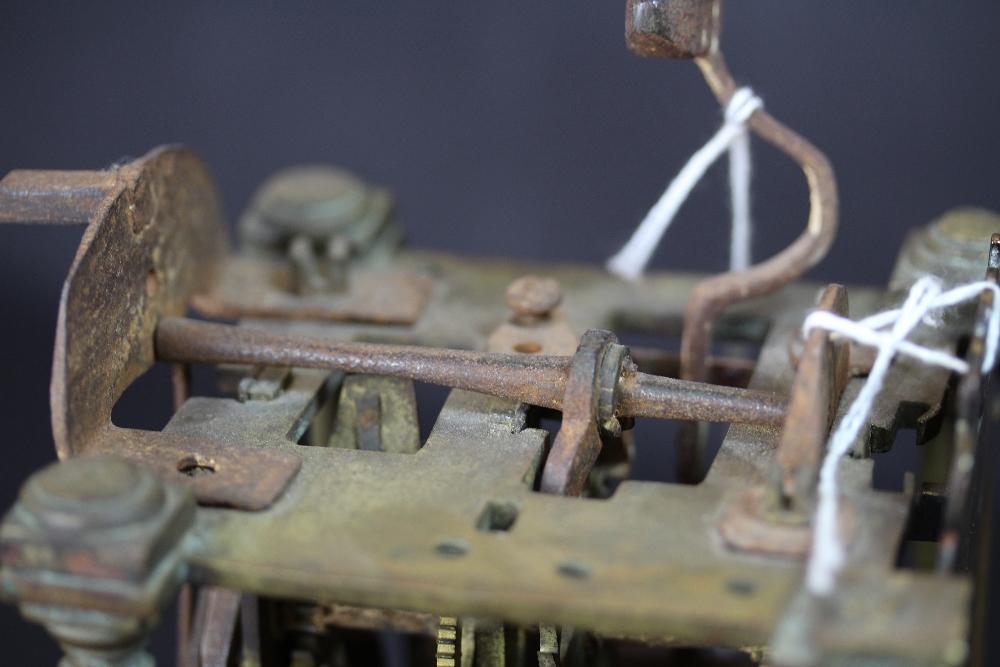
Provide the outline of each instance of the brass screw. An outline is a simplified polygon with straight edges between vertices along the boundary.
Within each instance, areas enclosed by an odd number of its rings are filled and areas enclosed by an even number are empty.
[[[563,296],[559,283],[555,279],[532,276],[524,276],[511,283],[506,290],[505,297],[506,304],[512,310],[515,322],[522,325],[529,326],[534,325],[548,318],[553,310],[560,304]]]

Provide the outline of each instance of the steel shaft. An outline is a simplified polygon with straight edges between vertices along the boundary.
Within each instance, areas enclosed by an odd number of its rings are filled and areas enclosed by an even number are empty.
[[[410,346],[344,342],[289,335],[182,318],[165,318],[157,325],[156,352],[158,360],[179,363],[239,364],[299,367],[401,377],[444,386],[515,399],[532,405],[561,410],[573,357],[563,356],[504,354]],[[781,425],[785,414],[785,399],[772,394],[631,372],[627,372],[620,382],[618,416]]]

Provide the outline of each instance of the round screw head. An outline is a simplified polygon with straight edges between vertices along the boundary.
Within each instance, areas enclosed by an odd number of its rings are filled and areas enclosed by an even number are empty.
[[[163,504],[165,496],[161,482],[149,472],[120,457],[103,455],[76,457],[50,465],[32,476],[22,487],[20,498],[22,505],[44,523],[58,530],[77,530],[116,527],[142,520],[156,512]]]
[[[1000,228],[1000,215],[993,211],[976,207],[958,207],[947,212],[934,222],[934,230],[940,235],[955,244],[962,244],[981,254],[988,245],[989,237]]]
[[[559,283],[554,279],[535,276],[525,276],[512,282],[506,290],[505,297],[506,303],[513,313],[515,321],[524,324],[534,324],[550,316],[552,311],[560,304],[563,295]]]
[[[337,229],[355,222],[365,216],[370,204],[370,193],[367,185],[350,172],[325,165],[306,165],[287,169],[272,176],[260,189],[255,197],[254,207],[269,223],[293,233],[305,233],[317,238],[324,238]]]

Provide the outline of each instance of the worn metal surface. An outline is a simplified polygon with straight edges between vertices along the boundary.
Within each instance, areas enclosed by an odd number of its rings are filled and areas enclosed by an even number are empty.
[[[947,288],[981,279],[983,274],[983,268],[989,260],[990,237],[1000,228],[1000,214],[986,209],[973,207],[959,207],[948,211],[928,225],[912,230],[907,236],[901,248],[889,282],[889,291],[905,291],[921,276],[927,274],[939,276]]]
[[[819,331],[806,342],[796,371],[787,351],[814,300],[815,286],[783,287],[826,253],[836,224],[836,190],[823,155],[761,111],[749,125],[804,166],[812,201],[808,230],[782,254],[737,276],[651,275],[642,286],[623,285],[594,268],[464,260],[430,253],[399,253],[388,267],[346,267],[346,254],[329,250],[328,191],[294,215],[273,260],[228,257],[218,201],[203,165],[185,150],[163,149],[108,176],[105,171],[36,178],[35,189],[4,189],[15,218],[68,221],[94,217],[63,294],[53,387],[53,418],[61,455],[115,451],[191,488],[202,505],[182,549],[154,578],[162,592],[184,558],[192,582],[204,587],[189,646],[204,665],[231,661],[231,642],[242,597],[233,591],[321,603],[311,625],[425,631],[436,616],[441,660],[501,664],[507,638],[500,620],[540,628],[539,662],[566,661],[588,632],[660,645],[741,647],[758,656],[770,644],[776,665],[888,660],[913,664],[950,663],[967,637],[970,577],[897,570],[900,543],[912,511],[912,487],[900,493],[873,490],[871,452],[885,449],[896,428],[915,424],[929,438],[945,410],[948,374],[899,362],[842,472],[842,530],[852,544],[840,586],[831,603],[819,603],[801,589],[808,523],[773,508],[776,494],[806,508],[819,454],[846,377],[846,348]],[[701,485],[626,482],[596,497],[573,497],[602,473],[593,468],[600,449],[619,437],[634,416],[736,422]],[[629,2],[628,44],[646,55],[695,56],[723,105],[735,88],[716,49],[720,2]],[[176,414],[161,434],[117,429],[110,422],[111,406],[155,358],[175,362]],[[6,559],[4,581],[16,576],[26,615],[51,623],[53,598],[120,611],[126,607],[89,590],[29,578],[36,561]],[[237,399],[189,397],[190,363],[244,363],[254,367]],[[635,358],[681,379],[639,373],[614,335],[630,329],[671,338],[685,321],[680,356],[646,350]],[[455,387],[423,447],[415,419],[414,379]],[[763,343],[757,363],[707,359],[712,333]],[[309,249],[298,270],[321,253],[330,263],[317,290],[294,281],[284,241]],[[95,521],[145,523],[156,498],[130,487],[131,499]],[[139,650],[151,613],[138,620],[117,618],[103,645]],[[51,523],[79,522],[83,516],[27,491],[20,510]],[[179,320],[192,297],[209,315],[256,318],[235,327]],[[877,290],[852,291],[852,317],[892,303],[900,286],[884,297]],[[562,411],[563,424],[550,451],[532,406]],[[725,529],[734,511],[754,520],[739,540]],[[105,553],[95,546],[96,558],[71,561],[82,573],[106,566]],[[922,331],[922,343],[963,330],[960,317],[942,332]],[[846,300],[833,289],[821,305],[846,314]],[[310,231],[298,223],[320,220],[320,240],[291,241]],[[723,378],[740,389],[687,381]],[[792,396],[793,416],[781,431],[787,396]],[[148,572],[135,567],[111,572],[141,578]],[[842,393],[846,405],[859,385],[855,379]],[[91,480],[113,486],[127,475]]]
[[[572,361],[561,402],[562,424],[549,452],[542,472],[541,491],[548,493],[578,496],[583,488],[591,469],[601,450],[601,431],[605,426],[599,422],[599,413],[604,385],[601,373],[604,358],[614,353],[613,348],[624,349],[617,344],[617,338],[609,332],[588,330],[583,336]],[[617,364],[614,372],[616,381],[623,368]],[[613,419],[616,406],[612,401],[608,407]]]
[[[304,467],[272,504],[255,514],[202,507],[188,553],[194,580],[273,596],[334,601],[352,606],[500,617],[522,622],[573,625],[616,636],[652,638],[668,643],[746,647],[766,644],[800,582],[801,566],[797,561],[728,551],[715,530],[714,520],[740,491],[766,482],[781,431],[772,426],[733,426],[705,482],[696,487],[624,482],[609,500],[562,498],[532,490],[543,460],[545,433],[525,428],[520,402],[454,390],[427,444],[413,455],[296,445],[339,379],[323,371],[294,369],[282,391],[271,400],[188,399],[161,436],[175,442],[220,442],[252,461],[263,451],[300,457]],[[253,323],[255,327],[323,337],[321,348],[350,338],[480,347],[505,321],[504,290],[514,278],[539,271],[528,264],[476,263],[434,254],[400,255],[399,262],[432,263],[448,291],[429,300],[423,315],[410,328],[299,322]],[[548,272],[564,287],[563,320],[550,315],[549,325],[577,331],[618,321],[624,308],[653,322],[678,320],[698,276],[652,277],[643,288],[626,290],[594,269],[558,265]],[[772,323],[750,386],[764,395],[789,395],[795,377],[787,347],[806,310],[813,305],[816,286],[802,285],[754,304],[751,315]],[[856,563],[877,580],[887,578],[906,514],[906,495],[873,493],[862,467],[849,500],[858,515]],[[889,642],[887,649],[926,654],[962,632],[953,622],[964,605],[964,580],[930,583],[922,574],[893,595],[912,601],[931,591],[942,603],[930,609],[907,603],[889,614],[893,623],[907,614],[925,630],[918,643]],[[852,292],[852,317],[878,306],[877,291]],[[488,507],[511,508],[514,519],[501,528],[482,520]],[[242,362],[267,366],[289,351],[286,344]],[[546,364],[546,355],[518,354],[520,369]],[[566,358],[549,371],[568,372]],[[462,354],[424,350],[429,356]]]
[[[774,489],[766,485],[748,487],[734,495],[724,510],[718,522],[719,534],[730,548],[767,555],[800,558],[809,554],[812,544],[812,517],[800,507],[786,509],[776,502]],[[838,524],[839,535],[849,544],[856,534],[857,516],[853,506],[846,502],[841,506]]]
[[[533,492],[530,487],[545,435],[537,429],[511,433],[517,403],[455,390],[425,446],[414,455],[396,456],[359,450],[302,448],[307,463],[286,494],[261,515],[201,511],[205,523],[190,559],[201,579],[272,595],[336,599],[346,604],[407,609],[435,609],[533,622],[543,619],[634,634],[680,634],[688,641],[705,641],[726,626],[727,642],[760,641],[775,618],[768,613],[796,581],[798,568],[778,562],[753,570],[761,589],[750,597],[727,593],[726,580],[747,574],[741,559],[718,552],[709,526],[691,531],[683,541],[674,538],[683,525],[700,526],[704,508],[720,501],[727,489],[624,483],[609,501],[575,499]],[[510,530],[483,532],[476,525],[487,501],[509,499],[521,509]],[[588,565],[584,578],[562,574],[558,566],[570,558]],[[215,420],[201,428],[224,433],[239,416]],[[312,539],[309,534],[338,534],[335,542]]]
[[[721,22],[722,0],[628,0],[626,7],[626,44],[637,55],[649,57],[688,58],[707,55],[717,48]]]
[[[989,333],[988,326],[992,314],[998,306],[993,291],[984,291],[979,301],[973,331],[966,357],[971,369],[960,379],[956,392],[956,410],[953,439],[954,447],[944,507],[936,567],[941,572],[951,571],[969,573],[975,582],[972,610],[972,626],[970,634],[970,665],[985,665],[986,642],[993,630],[988,621],[990,590],[995,568],[991,539],[995,525],[992,510],[994,489],[993,474],[996,458],[997,426],[1000,421],[1000,397],[992,375],[996,368],[983,372],[982,365]],[[990,240],[985,280],[995,283],[1000,282],[1000,233],[993,233]]]
[[[820,463],[836,408],[848,378],[850,348],[843,339],[834,340],[828,331],[817,329],[811,332],[795,362],[797,366],[787,415],[767,483],[748,488],[734,497],[718,522],[719,531],[728,545],[734,548],[772,555],[803,556],[809,552],[812,537],[811,518],[815,508],[815,489]],[[816,308],[848,316],[847,292],[842,285],[830,285],[824,291]],[[856,532],[857,517],[852,506],[845,502],[840,514],[840,534],[848,542]]]
[[[531,490],[543,457],[544,433],[524,428],[519,402],[460,391],[453,392],[427,444],[414,455],[296,445],[330,386],[325,372],[294,369],[285,391],[271,401],[190,398],[163,433],[229,444],[251,457],[259,451],[289,452],[302,457],[304,467],[274,504],[255,514],[202,507],[188,556],[194,580],[275,596],[324,600],[357,606],[502,617],[521,622],[574,625],[617,636],[654,638],[669,643],[746,647],[766,644],[800,581],[801,567],[796,561],[727,551],[712,523],[736,492],[766,481],[780,433],[774,426],[733,426],[705,482],[695,487],[625,481],[609,500],[563,498]],[[529,265],[482,264],[426,253],[418,261],[434,260],[450,289],[447,299],[429,301],[427,315],[410,331],[353,325],[281,324],[283,330],[337,338],[412,337],[413,343],[446,341],[445,323],[460,344],[475,346],[488,337],[479,330],[505,321],[503,291],[512,279],[535,270]],[[654,275],[643,289],[625,293],[596,269],[552,267],[565,291],[566,324],[575,328],[614,321],[620,307],[666,316],[679,315],[698,276],[663,279]],[[893,598],[907,601],[888,616],[895,623],[906,614],[925,629],[918,642],[888,641],[886,651],[931,652],[962,632],[952,619],[962,616],[965,580],[930,582],[918,573]],[[772,323],[750,385],[754,390],[787,396],[795,377],[787,347],[806,310],[813,306],[817,287],[804,284],[753,306]],[[908,505],[905,495],[871,492],[869,461],[857,480],[858,559],[876,579],[888,577]],[[482,516],[491,502],[514,508],[517,517],[505,530],[482,530]],[[852,317],[862,315],[879,305],[877,291],[852,291]],[[910,603],[929,593],[942,602],[932,608]],[[466,318],[440,319],[450,312],[466,313]],[[539,357],[522,353],[525,365]]]
[[[68,276],[60,304],[51,390],[53,431],[60,458],[83,453],[112,452],[137,460],[159,471],[165,479],[193,487],[201,502],[248,508],[262,508],[278,494],[301,463],[297,456],[287,453],[255,460],[219,443],[183,443],[152,433],[118,430],[111,422],[111,408],[126,387],[154,363],[152,334],[160,317],[183,314],[193,293],[212,284],[228,247],[220,201],[207,168],[196,155],[185,149],[166,146],[111,172],[13,172],[8,207],[11,215],[54,199],[73,209],[53,207],[54,216],[87,216],[90,222]],[[213,469],[212,481],[184,474],[186,468]],[[182,374],[175,386],[183,400],[185,381]],[[202,459],[213,462],[209,467],[197,463]],[[266,475],[256,473],[258,467],[266,467]]]
[[[237,399],[242,402],[251,401],[264,401],[276,399],[284,390],[290,378],[290,369],[286,367],[263,366],[252,369],[251,373],[241,378],[237,386]]]
[[[332,433],[323,444],[328,446],[398,453],[415,453],[421,445],[417,402],[413,382],[402,378],[359,375],[350,375],[345,378],[340,390]]]
[[[417,454],[397,457],[377,452],[299,448],[307,458],[303,471],[277,504],[249,523],[238,515],[206,513],[204,532],[212,541],[192,556],[200,578],[277,595],[330,598],[356,605],[502,616],[531,623],[544,619],[633,636],[670,636],[672,642],[762,646],[801,577],[800,565],[779,558],[769,562],[720,549],[712,526],[701,523],[741,488],[766,481],[779,430],[755,426],[734,427],[704,484],[687,489],[671,485],[624,483],[609,501],[561,499],[530,491],[544,437],[539,431],[520,431],[517,403],[454,391],[427,444]],[[860,520],[857,539],[873,571],[887,572],[905,519],[907,499],[868,491],[851,503],[877,518],[888,512],[892,520]],[[195,398],[176,417],[168,431],[231,439],[256,431],[246,424],[253,406]],[[788,392],[794,377],[787,344],[813,300],[811,288],[799,294],[800,311],[773,327],[752,386],[767,391]],[[497,500],[516,508],[516,519],[508,530],[480,530],[484,507]],[[906,649],[925,652],[954,636],[957,626],[945,624]],[[928,626],[961,608],[963,597],[942,591],[943,608],[926,609]],[[309,531],[342,536],[334,546],[299,535],[294,521],[308,522]],[[859,291],[857,316],[877,303],[870,293]],[[562,559],[570,555],[578,567],[565,570],[586,573],[583,578],[561,574]],[[291,416],[270,426],[275,433],[292,429]],[[497,277],[496,298],[502,303],[504,279]],[[248,542],[276,547],[246,549]],[[871,489],[863,474],[857,487]]]
[[[301,295],[295,292],[292,268],[286,264],[261,258],[232,257],[223,264],[219,278],[211,289],[194,295],[191,304],[195,310],[206,317],[227,319],[258,318],[324,320],[402,325],[412,324],[420,315],[436,284],[431,276],[415,272],[357,267],[349,269],[346,289],[342,292]]]
[[[6,515],[0,528],[0,583],[6,596],[16,599],[24,616],[44,624],[67,652],[66,664],[101,667],[124,664],[151,664],[149,656],[142,650],[162,608],[181,580],[184,566],[177,546],[194,520],[194,500],[183,489],[162,483],[153,474],[115,456],[86,456],[52,464],[30,478],[23,487],[18,504]]]
[[[710,384],[742,388],[748,385],[756,364],[754,360],[737,357],[708,357],[706,363],[708,370],[708,380]],[[633,361],[639,371],[653,375],[675,378],[680,376],[680,355],[659,349],[629,346]]]
[[[948,495],[945,506],[937,567],[942,571],[969,571],[974,569],[978,553],[977,524],[984,519],[991,486],[990,479],[995,443],[981,443],[981,426],[984,416],[985,399],[991,383],[990,373],[983,373],[981,368],[985,351],[989,320],[994,308],[1000,307],[995,303],[993,291],[984,291],[978,303],[974,329],[967,354],[970,369],[960,381],[956,391],[956,418],[954,428],[954,451],[948,478]],[[1000,280],[1000,233],[991,235],[985,280],[996,283]]]
[[[367,630],[400,632],[433,636],[438,632],[438,618],[435,614],[387,609],[377,609],[332,603],[320,603],[310,620],[319,632],[332,627],[342,627]]]
[[[525,276],[511,283],[505,291],[505,302],[512,312],[514,322],[521,325],[532,325],[548,318],[563,299],[562,291],[557,280],[550,278],[542,278],[535,276]]]
[[[626,373],[620,384],[619,414],[623,416],[743,423],[755,423],[776,426],[783,422],[786,412],[786,399],[779,394],[700,383],[691,383],[673,378],[646,375],[641,373]]]
[[[571,355],[575,352],[580,338],[574,331],[564,310],[559,307],[563,297],[562,290],[557,280],[550,278],[540,278],[536,276],[524,276],[510,283],[504,293],[504,299],[511,312],[511,317],[502,322],[490,335],[485,346],[487,351],[507,353],[514,352],[525,354]]]
[[[191,295],[212,282],[217,262],[227,250],[222,206],[205,163],[187,149],[170,147],[157,149],[118,170],[114,186],[98,204],[69,273],[60,302],[51,392],[53,431],[60,458],[80,453],[115,427],[111,423],[111,409],[123,390],[154,363],[152,335],[160,316],[183,315]]]
[[[241,652],[241,667],[261,667],[261,644],[260,601],[256,595],[245,593],[241,596],[240,627],[242,643]]]
[[[767,458],[760,462],[759,472],[742,462],[748,433],[728,442],[703,486],[693,487],[625,482],[609,501],[561,498],[531,491],[529,483],[545,436],[537,431],[511,432],[517,409],[515,403],[459,391],[453,392],[427,444],[416,455],[396,456],[373,452],[303,448],[307,463],[287,494],[262,515],[252,516],[203,510],[197,550],[191,556],[199,578],[276,595],[311,598],[328,596],[348,604],[500,616],[530,623],[542,620],[634,635],[667,636],[689,643],[762,644],[802,574],[797,563],[725,552],[702,519],[743,484],[766,477]],[[477,525],[485,503],[508,498],[521,509],[509,531],[481,532]],[[891,567],[895,544],[885,522],[865,522],[859,529],[869,547],[885,544],[871,567]],[[907,498],[873,493],[865,509],[875,518],[892,508],[890,525],[902,530]],[[200,428],[224,433],[242,418],[236,413]],[[584,577],[563,575],[559,566],[571,557]],[[307,524],[311,534],[338,534],[336,542],[316,540],[301,532]],[[751,581],[749,593],[730,580]],[[940,631],[925,641],[942,641]]]
[[[167,443],[183,443],[204,456],[205,442],[232,448],[249,462],[267,452],[301,458],[305,466],[274,503],[255,515],[202,508],[189,555],[197,579],[272,595],[327,599],[369,607],[438,610],[572,624],[618,635],[672,637],[669,641],[740,646],[764,644],[799,576],[798,566],[788,562],[759,563],[719,547],[713,527],[701,521],[725,506],[731,493],[766,476],[767,455],[749,472],[741,462],[746,432],[758,443],[776,442],[773,427],[736,427],[705,484],[691,489],[625,482],[609,501],[564,499],[531,491],[542,461],[544,434],[524,427],[519,402],[454,391],[428,443],[416,453],[402,457],[380,451],[296,446],[330,387],[325,372],[294,370],[285,389],[271,400],[188,399],[162,435],[107,431],[108,447],[148,445],[171,453],[171,464],[178,462]],[[316,324],[281,323],[285,331],[316,331],[327,339],[318,348],[330,348],[337,337],[401,337],[423,343],[446,342],[450,334],[459,345],[483,345],[485,329],[503,325],[503,290],[515,277],[533,272],[528,266],[465,262],[442,256],[416,255],[399,261],[432,262],[449,286],[448,297],[430,301],[411,331],[348,325],[320,330]],[[642,290],[624,290],[592,268],[551,267],[566,291],[563,319],[551,320],[564,330],[616,321],[625,308],[632,314],[651,313],[650,322],[678,316],[697,277],[658,278],[654,275]],[[787,357],[788,328],[777,327],[775,341],[762,357],[768,371],[757,370],[755,389],[781,396],[789,391],[792,376]],[[754,306],[759,318],[811,303],[812,286]],[[510,355],[512,367],[566,376],[570,359],[551,364],[543,354]],[[257,348],[244,363],[269,366],[292,348],[274,339],[275,349]],[[500,525],[483,521],[484,511],[490,505],[512,509],[514,520]],[[189,484],[225,488],[220,471],[189,478]],[[423,355],[465,359],[463,352],[422,350]],[[412,365],[411,349],[384,364]],[[752,594],[731,581],[753,577]],[[342,535],[334,546],[312,535]],[[517,397],[545,405],[537,395]],[[667,394],[691,385],[665,386]],[[701,387],[715,397],[721,388]],[[628,401],[623,381],[619,401]],[[286,362],[304,366],[303,357]]]
[[[776,452],[776,491],[782,506],[810,511],[819,469],[831,423],[848,378],[850,348],[844,339],[822,329],[814,329],[809,335],[799,359],[784,430]],[[830,285],[824,292],[817,308],[844,317],[849,315],[847,290],[841,285]]]
[[[241,604],[241,594],[237,591],[214,587],[205,587],[199,592],[193,640],[188,648],[188,664],[197,667],[226,667],[230,664],[234,635]]]
[[[86,225],[92,220],[94,213],[105,199],[117,186],[120,174],[116,169],[100,171],[13,170],[0,181],[0,223],[56,224],[61,225]]]
[[[22,489],[18,503],[0,527],[2,577],[7,593],[15,592],[20,601],[88,606],[88,595],[104,601],[95,607],[109,611],[154,614],[141,589],[193,521],[193,505],[187,495],[175,487],[165,486],[149,472],[115,456],[91,456],[63,464],[53,464],[31,477]],[[98,592],[100,578],[136,583],[138,589]],[[62,581],[45,573],[63,573]]]
[[[263,451],[248,454],[242,447],[198,438],[182,438],[163,433],[128,429],[117,429],[91,444],[88,453],[100,452],[114,454],[138,463],[156,473],[160,478],[191,489],[200,504],[224,506],[248,510],[258,510],[267,506],[282,492],[301,466],[301,458],[293,452]]]
[[[257,189],[248,210],[241,216],[239,227],[244,244],[243,254],[253,257],[287,258],[290,243],[296,238],[307,238],[321,248],[340,238],[351,261],[369,259],[397,248],[403,236],[394,222],[395,199],[387,189],[368,185],[355,175],[342,169],[326,165],[318,164],[291,167],[274,174]]]
[[[947,652],[965,646],[969,623],[967,613],[971,590],[969,578],[936,576],[930,571],[897,569],[900,543],[911,504],[910,491],[888,493],[871,489],[872,459],[855,460],[847,457],[840,464],[841,501],[853,504],[857,518],[857,530],[851,542],[846,566],[840,575],[836,592],[830,600],[816,598],[802,588],[790,602],[769,643],[774,664],[791,667],[821,664],[892,660],[909,665],[929,665],[951,664],[946,660]]]

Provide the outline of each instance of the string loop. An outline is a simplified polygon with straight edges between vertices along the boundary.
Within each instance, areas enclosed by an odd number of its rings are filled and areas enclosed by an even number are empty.
[[[749,267],[751,238],[750,193],[751,167],[749,135],[745,123],[755,111],[763,107],[763,102],[748,86],[736,90],[725,111],[725,122],[708,143],[692,156],[649,212],[623,248],[607,261],[606,267],[609,271],[627,280],[639,280],[663,235],[691,191],[711,165],[728,149],[730,159],[730,184],[733,214],[730,259],[730,271],[741,271]]]

